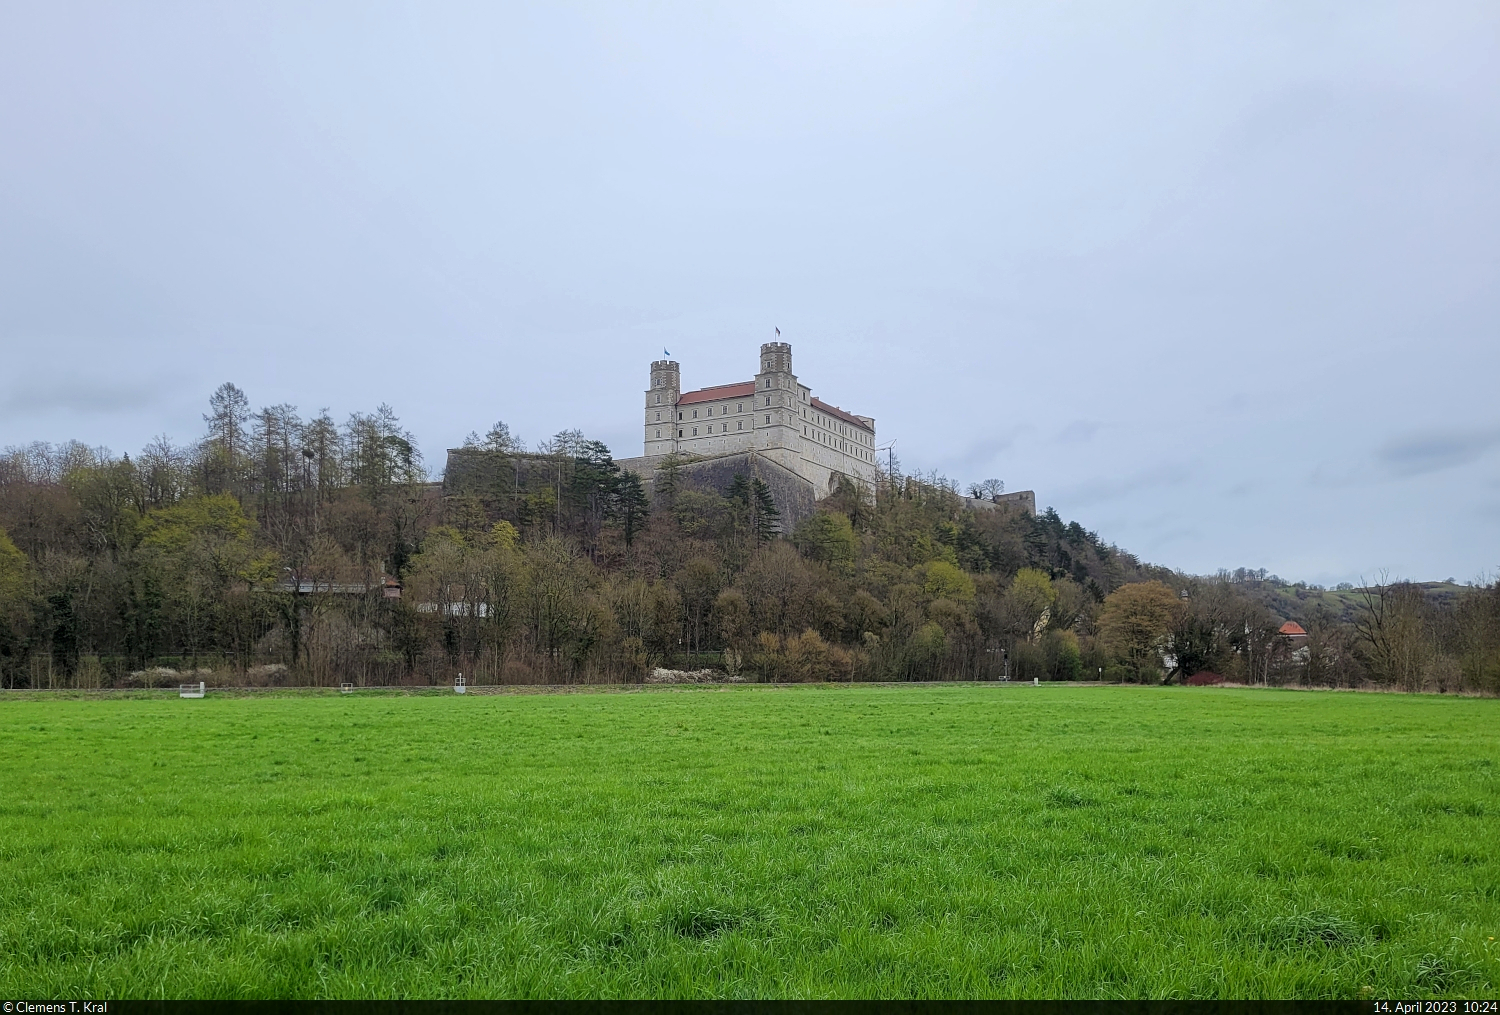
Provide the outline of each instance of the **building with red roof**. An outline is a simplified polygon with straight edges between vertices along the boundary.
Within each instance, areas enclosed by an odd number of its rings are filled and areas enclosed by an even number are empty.
[[[878,469],[874,418],[850,412],[814,396],[792,371],[791,346],[785,342],[762,344],[759,371],[751,380],[680,391],[680,364],[669,359],[651,363],[651,386],[645,393],[644,458],[621,463],[647,474],[666,456],[676,454],[700,458],[755,453],[809,481],[817,498],[830,494],[840,476],[850,477],[872,489]]]
[[[1310,648],[1308,644],[1308,633],[1302,626],[1294,621],[1286,621],[1279,629],[1278,633],[1280,637],[1290,648],[1290,656],[1293,662],[1300,663],[1305,663],[1310,656]]]

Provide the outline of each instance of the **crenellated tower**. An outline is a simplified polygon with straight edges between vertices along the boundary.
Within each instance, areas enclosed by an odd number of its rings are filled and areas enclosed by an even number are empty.
[[[783,342],[762,343],[760,357],[760,370],[754,381],[755,426],[760,438],[757,442],[759,447],[766,450],[779,448],[794,449],[800,446],[799,417],[802,399],[798,382],[792,371],[791,344]]]
[[[675,411],[680,395],[680,366],[676,361],[661,360],[651,363],[651,386],[646,392],[644,453],[649,456],[670,454],[677,450]]]

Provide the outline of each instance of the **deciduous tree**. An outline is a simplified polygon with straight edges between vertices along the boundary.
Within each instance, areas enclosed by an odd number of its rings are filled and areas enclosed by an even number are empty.
[[[1160,675],[1162,654],[1167,636],[1176,618],[1180,602],[1177,593],[1159,581],[1126,584],[1106,598],[1100,620],[1100,629],[1106,643],[1140,680]]]

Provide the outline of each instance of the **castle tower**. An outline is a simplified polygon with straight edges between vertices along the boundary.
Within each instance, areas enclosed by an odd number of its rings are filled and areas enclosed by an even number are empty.
[[[759,436],[757,446],[764,450],[800,448],[798,437],[801,433],[799,422],[802,399],[800,387],[792,370],[791,345],[784,342],[772,342],[761,345],[760,363],[761,369],[754,381],[755,427]]]
[[[647,456],[670,454],[677,450],[676,431],[676,406],[680,396],[680,367],[676,361],[662,360],[651,363],[651,387],[646,393],[644,450]]]
[[[789,343],[781,342],[762,343],[760,361],[762,374],[779,372],[788,375],[792,374],[792,364],[791,347]]]

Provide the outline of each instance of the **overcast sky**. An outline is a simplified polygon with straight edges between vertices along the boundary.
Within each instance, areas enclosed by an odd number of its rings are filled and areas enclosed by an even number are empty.
[[[1500,563],[1500,3],[906,3],[669,4],[49,3],[0,4],[0,445],[74,438],[132,453],[157,433],[194,440],[212,388],[231,379],[258,405],[286,402],[339,417],[390,402],[438,472],[445,448],[502,418],[529,441],[576,426],[624,457],[641,454],[640,406],[651,360],[670,348],[688,387],[748,379],[775,326],[793,346],[795,371],[821,398],[873,418],[907,469],[938,469],[964,482],[995,476],[1149,560],[1199,573],[1245,565],[1325,584],[1377,574],[1470,580]]]

